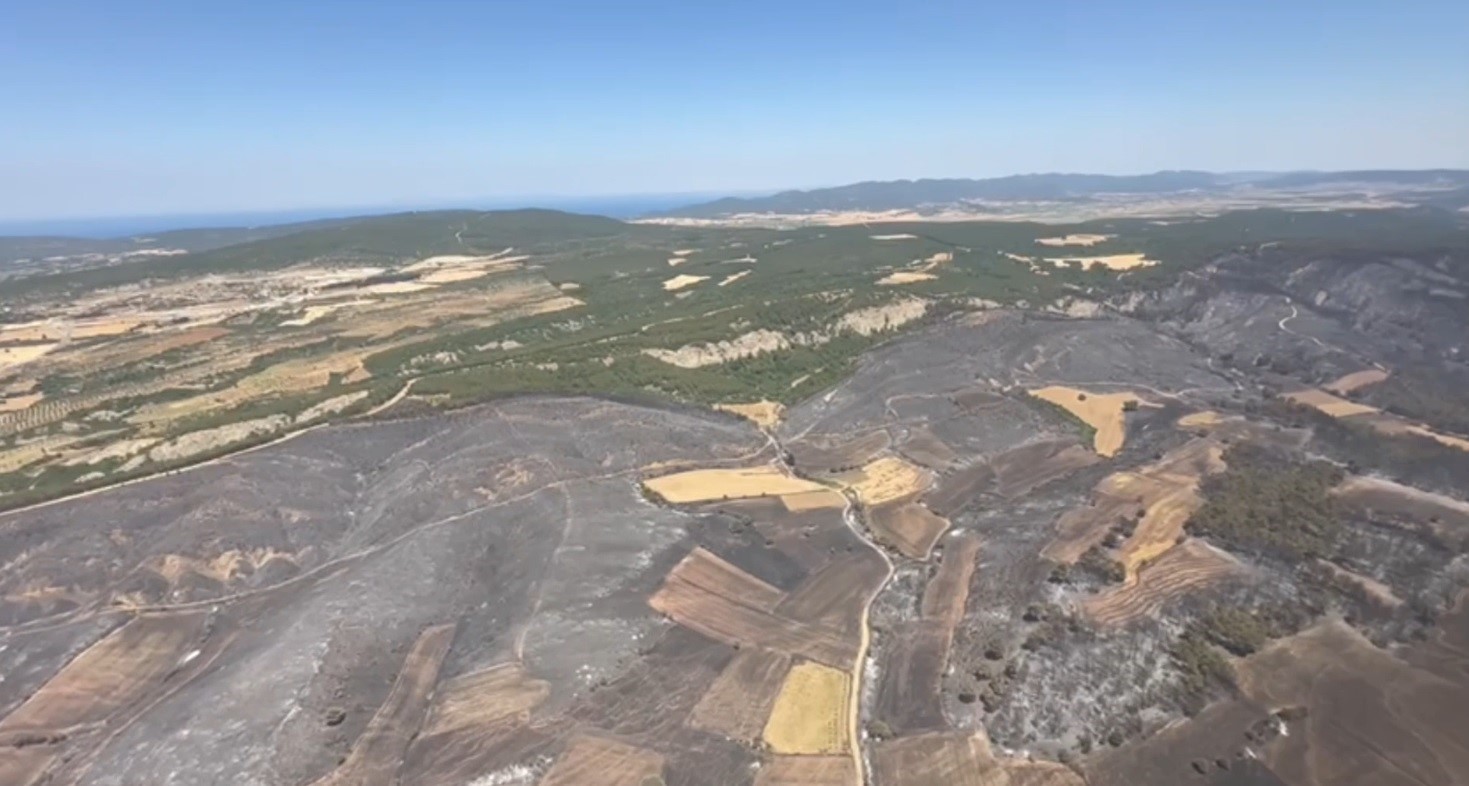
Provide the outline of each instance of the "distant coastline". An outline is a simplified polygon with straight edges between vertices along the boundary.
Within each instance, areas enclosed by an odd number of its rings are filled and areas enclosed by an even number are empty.
[[[724,192],[595,196],[541,196],[509,197],[404,205],[386,205],[262,211],[219,212],[187,214],[15,220],[0,219],[0,236],[54,236],[98,239],[124,237],[170,230],[203,228],[267,226],[308,221],[421,210],[545,208],[624,219],[633,218],[730,195]]]

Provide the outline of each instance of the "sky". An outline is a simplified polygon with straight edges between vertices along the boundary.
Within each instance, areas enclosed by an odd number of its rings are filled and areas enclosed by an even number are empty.
[[[984,177],[1031,172],[1141,173],[1163,169],[1270,170],[1469,167],[1469,1],[1292,0],[1049,2],[595,0],[375,2],[371,0],[94,0],[0,1],[0,221],[365,206],[466,206],[572,196],[749,192],[917,177]]]

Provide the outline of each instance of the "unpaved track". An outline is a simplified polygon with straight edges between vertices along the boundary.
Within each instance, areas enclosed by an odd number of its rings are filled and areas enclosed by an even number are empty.
[[[863,602],[861,612],[859,645],[852,668],[850,679],[848,717],[849,749],[853,758],[857,786],[864,786],[866,769],[861,736],[861,708],[863,689],[862,681],[871,640],[870,629],[870,611],[873,603],[894,575],[895,567],[887,552],[868,536],[859,514],[855,492],[847,488],[840,488],[845,503],[842,518],[855,537],[882,558],[887,573]],[[767,437],[767,445],[776,447],[772,464],[793,477],[802,477],[786,462],[787,450],[776,435],[774,428],[762,429]]]

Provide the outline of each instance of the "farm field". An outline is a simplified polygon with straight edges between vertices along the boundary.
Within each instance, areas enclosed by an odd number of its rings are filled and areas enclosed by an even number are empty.
[[[1455,356],[1469,318],[1449,291],[1468,290],[1469,242],[1462,220],[1425,209],[1365,208],[1352,217],[1305,209],[1098,217],[1088,221],[938,220],[917,210],[856,209],[795,222],[631,223],[545,211],[412,213],[215,248],[5,279],[0,380],[0,782],[38,786],[170,783],[702,786],[1177,786],[1316,786],[1351,781],[1458,786],[1469,763],[1452,729],[1463,726],[1469,641],[1469,478]]]

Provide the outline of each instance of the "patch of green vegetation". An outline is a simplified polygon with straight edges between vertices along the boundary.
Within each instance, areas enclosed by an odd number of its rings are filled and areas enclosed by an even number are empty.
[[[1185,528],[1192,534],[1217,540],[1235,550],[1296,560],[1331,556],[1341,529],[1336,501],[1328,492],[1345,477],[1342,468],[1325,461],[1304,461],[1243,442],[1228,449],[1224,455],[1228,470],[1205,480],[1202,489],[1206,502],[1188,521]]]
[[[1179,690],[1186,706],[1199,707],[1206,696],[1221,687],[1231,684],[1234,678],[1233,669],[1224,655],[1207,637],[1191,627],[1179,635],[1170,648],[1170,655],[1180,675]]]
[[[1212,610],[1196,620],[1192,629],[1200,636],[1237,656],[1249,655],[1259,649],[1275,635],[1270,624],[1262,617],[1253,612],[1231,607],[1220,607]]]

